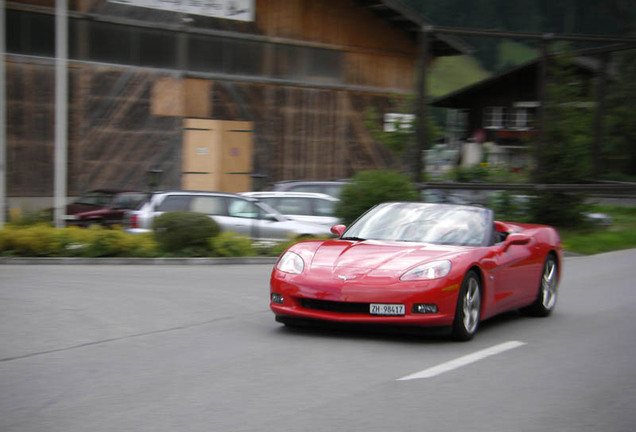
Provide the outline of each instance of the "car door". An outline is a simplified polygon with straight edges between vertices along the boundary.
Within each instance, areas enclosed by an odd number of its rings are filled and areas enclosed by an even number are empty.
[[[230,209],[229,198],[224,195],[198,195],[192,197],[191,203],[189,209],[191,211],[203,213],[211,217],[219,226],[222,231],[230,231],[247,236],[251,236],[252,223],[250,219],[245,217],[239,217],[230,214]]]
[[[497,250],[495,257],[496,269],[493,273],[494,298],[499,311],[505,310],[517,307],[527,303],[528,296],[536,294],[537,284],[537,261],[533,249],[536,245],[536,241],[532,237],[527,245],[513,244],[505,247],[505,244],[500,245]]]
[[[268,205],[261,202],[252,202],[258,209],[258,217],[255,223],[255,238],[267,241],[286,241],[294,238],[297,234],[295,231],[299,223],[292,220],[281,214]]]

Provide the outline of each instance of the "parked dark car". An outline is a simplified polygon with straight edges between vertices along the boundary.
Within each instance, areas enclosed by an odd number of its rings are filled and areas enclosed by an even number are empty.
[[[67,205],[65,219],[67,225],[72,225],[86,227],[93,225],[101,225],[107,227],[111,227],[115,225],[122,225],[125,212],[136,209],[142,202],[146,200],[149,194],[145,192],[135,191],[104,189],[88,191],[75,201]]]

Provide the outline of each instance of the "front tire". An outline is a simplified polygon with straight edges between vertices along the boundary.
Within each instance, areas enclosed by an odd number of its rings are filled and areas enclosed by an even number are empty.
[[[459,341],[466,341],[472,339],[476,332],[479,324],[481,309],[481,284],[480,279],[476,272],[471,270],[465,276],[461,286],[457,303],[454,322],[452,329],[452,338]]]
[[[550,315],[555,307],[557,299],[558,273],[558,264],[554,255],[549,255],[544,264],[541,280],[539,286],[537,297],[534,303],[526,308],[522,309],[522,312],[532,316],[543,317]]]

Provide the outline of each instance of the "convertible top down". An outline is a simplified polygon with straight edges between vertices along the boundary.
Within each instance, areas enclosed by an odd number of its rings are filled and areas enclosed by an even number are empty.
[[[270,306],[278,321],[287,324],[314,322],[381,324],[392,326],[448,327],[456,340],[467,340],[473,337],[481,321],[508,310],[519,309],[534,316],[548,316],[555,307],[562,263],[561,239],[554,227],[494,221],[492,210],[480,207],[408,202],[393,202],[381,204],[369,210],[348,227],[337,225],[331,229],[339,238],[323,241],[307,241],[295,244],[282,254],[272,271],[270,286]]]

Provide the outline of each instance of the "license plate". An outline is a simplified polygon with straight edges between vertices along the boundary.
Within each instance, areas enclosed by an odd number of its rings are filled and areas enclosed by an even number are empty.
[[[370,304],[370,315],[404,315],[405,313],[405,306],[402,304]]]

